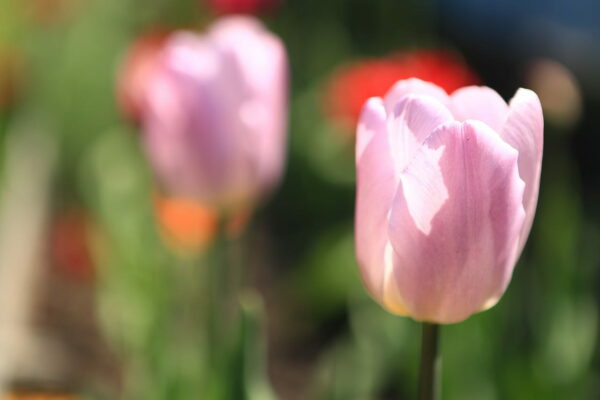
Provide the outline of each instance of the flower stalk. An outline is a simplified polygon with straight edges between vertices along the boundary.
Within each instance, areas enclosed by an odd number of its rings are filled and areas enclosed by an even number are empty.
[[[440,390],[441,388],[440,382],[441,374],[441,353],[439,343],[439,332],[440,326],[437,324],[422,322],[422,336],[421,361],[419,383],[419,391],[418,400],[441,400]]]

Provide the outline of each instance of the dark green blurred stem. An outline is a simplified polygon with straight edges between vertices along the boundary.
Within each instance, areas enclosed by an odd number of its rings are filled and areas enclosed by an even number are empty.
[[[221,381],[227,378],[233,342],[235,340],[239,322],[239,309],[238,296],[241,284],[240,257],[239,240],[230,238],[227,233],[228,216],[222,214],[219,219],[218,232],[214,242],[207,285],[207,291],[209,295],[208,320],[207,319],[209,362],[209,394],[206,398],[213,399],[227,398],[231,396],[224,391],[228,391],[226,382]]]
[[[421,360],[419,383],[419,391],[418,400],[440,400],[441,353],[439,346],[439,325],[425,322],[422,322],[422,337]]]
[[[226,234],[226,229],[227,219],[223,214],[219,218],[218,228],[213,247],[213,256],[209,266],[209,275],[207,285],[207,290],[209,294],[209,317],[208,324],[210,361],[212,368],[219,364],[223,354],[223,344],[226,332],[225,325],[225,321],[227,320],[229,296],[229,282],[227,281],[229,273],[229,259],[228,255],[230,244]]]

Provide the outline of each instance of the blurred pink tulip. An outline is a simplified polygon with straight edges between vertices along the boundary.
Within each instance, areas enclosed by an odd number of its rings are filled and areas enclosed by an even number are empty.
[[[167,41],[158,61],[158,65],[148,85],[142,113],[145,148],[154,169],[165,190],[171,194],[193,198],[225,210],[250,206],[271,190],[280,178],[285,158],[287,114],[287,60],[285,50],[280,40],[268,31],[255,18],[238,16],[224,18],[212,25],[204,36],[190,32],[176,32]]]
[[[438,86],[416,79],[398,81],[383,98],[370,98],[365,105],[357,127],[356,161],[357,171],[356,239],[357,255],[364,281],[371,294],[389,311],[419,320],[440,323],[454,323],[495,305],[503,294],[509,282],[516,262],[529,234],[536,208],[541,168],[543,141],[543,117],[539,100],[535,92],[520,88],[508,104],[491,88],[472,86],[462,88],[449,95]]]

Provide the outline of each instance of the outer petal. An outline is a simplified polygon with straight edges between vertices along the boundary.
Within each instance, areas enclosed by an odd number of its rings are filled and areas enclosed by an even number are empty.
[[[211,27],[210,36],[223,55],[225,62],[233,69],[232,73],[237,76],[238,86],[233,88],[231,97],[228,101],[236,104],[237,109],[233,113],[236,123],[237,140],[246,161],[238,164],[239,185],[249,180],[258,191],[270,190],[280,177],[285,157],[287,118],[287,76],[288,70],[286,53],[282,42],[274,35],[267,31],[258,19],[247,16],[233,16],[221,19]]]
[[[156,75],[148,88],[146,98],[146,107],[144,111],[144,127],[145,133],[142,137],[145,149],[156,175],[169,192],[189,195],[202,181],[195,166],[187,156],[185,132],[186,120],[186,108],[185,103],[173,88],[170,79],[162,73]]]
[[[423,142],[437,126],[452,119],[450,112],[433,97],[409,95],[398,104],[392,114],[387,116],[381,99],[373,98],[367,102],[360,120],[357,135],[357,173],[358,177],[356,233],[358,258],[368,287],[375,297],[389,309],[397,313],[405,314],[406,312],[393,278],[393,251],[388,239],[387,224],[391,202],[395,193],[399,175]]]
[[[357,186],[355,233],[355,242],[358,261],[363,279],[370,293],[379,301],[385,304],[385,287],[392,270],[389,255],[386,262],[386,247],[390,248],[387,229],[389,209],[397,187],[397,180],[391,155],[386,125],[386,114],[382,100],[378,98],[370,98],[364,106],[358,125],[356,151]],[[389,299],[390,307],[401,313],[405,310],[401,300],[394,301]]]
[[[394,270],[397,285],[407,308],[415,319],[447,323],[458,322],[476,312],[495,304],[507,286],[515,263],[519,236],[525,216],[522,204],[524,185],[518,174],[517,151],[504,142],[497,133],[481,122],[468,121],[464,123],[453,122],[443,125],[432,134],[401,176],[390,219],[390,239],[394,249]]]
[[[526,219],[521,233],[520,248],[524,246],[532,225],[537,203],[541,170],[543,147],[543,115],[541,105],[538,97],[533,91],[526,89],[519,89],[510,102],[508,118],[501,131],[501,135],[504,140],[519,151],[518,163],[520,176],[526,184],[523,200],[526,215]]]
[[[508,114],[508,107],[506,103],[498,93],[489,87],[479,86],[469,86],[456,90],[451,96],[452,103],[450,107],[456,119],[460,121],[465,121],[469,119],[478,120],[484,122],[497,132],[500,132]]]
[[[376,135],[381,133],[386,134],[386,112],[381,98],[373,97],[368,99],[363,107],[360,118],[358,122],[356,137],[356,143],[355,160],[357,168],[365,150],[371,143]]]
[[[148,87],[144,119],[145,133],[144,137],[146,148],[160,178],[170,192],[181,195],[198,197],[204,201],[217,202],[231,181],[231,165],[238,157],[231,133],[231,111],[223,100],[223,93],[227,92],[227,85],[235,85],[230,78],[229,83],[221,77],[226,71],[219,53],[203,36],[182,32],[174,35],[165,46],[156,74]]]
[[[421,80],[417,78],[411,78],[409,79],[399,81],[392,86],[386,94],[384,98],[385,107],[389,114],[392,112],[397,104],[404,97],[411,94],[416,95],[426,95],[435,98],[444,105],[449,106],[449,97],[445,90],[435,84]]]
[[[411,94],[402,98],[388,118],[388,132],[391,149],[391,153],[394,160],[396,173],[399,175],[408,164],[414,155],[420,148],[422,144],[437,127],[442,124],[453,120],[453,116],[447,108],[434,98],[426,95],[415,95]]]

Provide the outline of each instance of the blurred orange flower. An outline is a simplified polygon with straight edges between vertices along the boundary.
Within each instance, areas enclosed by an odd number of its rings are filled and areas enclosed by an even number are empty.
[[[207,246],[217,233],[218,225],[218,215],[215,210],[196,201],[184,198],[174,197],[157,196],[154,203],[156,216],[160,229],[161,234],[166,245],[177,253],[191,253],[200,251]]]
[[[384,95],[393,84],[399,80],[414,77],[434,83],[450,93],[461,87],[476,84],[480,81],[475,73],[468,67],[460,57],[453,53],[445,50],[419,50],[415,51],[393,54],[384,58],[365,59],[343,66],[334,73],[326,89],[325,98],[325,106],[327,115],[344,128],[353,130],[366,100],[371,97]]]
[[[59,215],[54,222],[51,228],[50,243],[51,256],[55,266],[61,271],[70,276],[83,280],[91,280],[94,276],[94,267],[89,244],[89,221],[84,211],[77,209],[71,209]]]
[[[154,203],[156,216],[162,238],[166,245],[175,252],[181,254],[188,254],[201,251],[208,246],[218,233],[219,227],[219,216],[217,210],[192,199],[180,197],[171,197],[156,195]],[[231,238],[238,236],[245,228],[251,216],[250,210],[238,209],[227,221],[225,228],[225,234]]]
[[[153,71],[156,62],[164,44],[169,35],[169,31],[157,29],[137,37],[126,51],[122,61],[117,75],[116,90],[117,102],[124,117],[135,123],[139,122],[140,115],[145,88]]]

